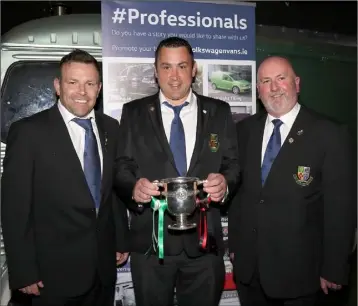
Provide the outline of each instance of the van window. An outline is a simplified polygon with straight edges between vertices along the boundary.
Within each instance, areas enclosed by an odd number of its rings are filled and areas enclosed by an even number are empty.
[[[2,85],[1,96],[1,142],[6,143],[7,134],[10,126],[13,122],[25,117],[27,117],[45,109],[50,108],[56,102],[56,98],[53,83],[54,78],[59,75],[59,62],[51,61],[20,61],[11,65],[7,71]],[[103,99],[101,92],[95,109],[102,111]]]
[[[54,76],[58,75],[58,64],[55,62],[32,62],[25,61],[21,62],[18,62],[9,67],[4,80],[2,88],[1,123],[1,140],[6,143],[7,134],[10,126],[13,122],[48,108],[52,106],[55,102],[55,93],[53,87],[53,82]]]

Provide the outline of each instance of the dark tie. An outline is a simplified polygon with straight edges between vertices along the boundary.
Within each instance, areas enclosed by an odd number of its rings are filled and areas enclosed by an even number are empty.
[[[182,103],[184,104],[178,106],[174,106],[168,103],[169,102],[164,102],[165,105],[173,109],[174,113],[174,119],[172,120],[170,136],[170,145],[173,156],[175,161],[176,167],[181,177],[182,176],[186,176],[187,169],[186,152],[185,134],[183,124],[180,118],[180,112],[184,106],[188,105],[188,102]]]
[[[97,211],[100,205],[101,195],[101,169],[100,158],[98,149],[97,142],[92,126],[91,119],[86,119],[74,118],[73,121],[82,127],[85,131],[85,135],[84,160],[84,172],[88,186],[95,203]]]
[[[281,147],[281,140],[280,127],[283,123],[280,119],[275,119],[271,121],[274,125],[274,129],[272,134],[267,145],[266,151],[265,152],[261,170],[261,173],[262,185],[264,185],[266,179],[270,171],[272,165]]]

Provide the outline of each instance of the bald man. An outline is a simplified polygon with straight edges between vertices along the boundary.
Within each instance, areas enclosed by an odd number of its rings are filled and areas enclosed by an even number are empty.
[[[320,288],[327,294],[329,290],[340,290],[347,282],[349,269],[348,259],[352,245],[353,229],[354,202],[356,189],[353,185],[354,172],[350,137],[346,127],[334,122],[299,104],[300,79],[287,59],[279,57],[268,57],[259,67],[257,77],[257,89],[265,110],[238,123],[237,127],[241,173],[241,184],[237,195],[230,206],[229,217],[229,246],[233,261],[235,277],[241,306],[285,305],[296,306],[313,306]]]

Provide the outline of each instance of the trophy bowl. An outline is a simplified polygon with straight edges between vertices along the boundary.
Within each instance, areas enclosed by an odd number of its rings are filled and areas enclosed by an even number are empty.
[[[187,217],[191,215],[195,210],[197,206],[196,201],[196,195],[199,193],[198,186],[205,182],[195,177],[177,177],[175,178],[167,178],[159,181],[156,185],[163,187],[164,189],[161,194],[166,198],[167,205],[167,209],[170,214],[176,218],[176,222],[168,226],[169,229],[176,230],[186,230],[194,228],[197,226],[196,223],[188,223]]]

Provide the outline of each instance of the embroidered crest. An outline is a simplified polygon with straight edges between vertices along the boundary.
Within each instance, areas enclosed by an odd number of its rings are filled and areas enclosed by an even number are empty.
[[[313,178],[314,177],[310,176],[310,167],[300,166],[298,166],[297,174],[294,174],[293,176],[297,184],[301,185],[302,186],[306,186],[310,184],[312,182]]]
[[[210,134],[209,147],[212,152],[217,152],[219,148],[220,144],[219,142],[218,135],[216,134]]]

